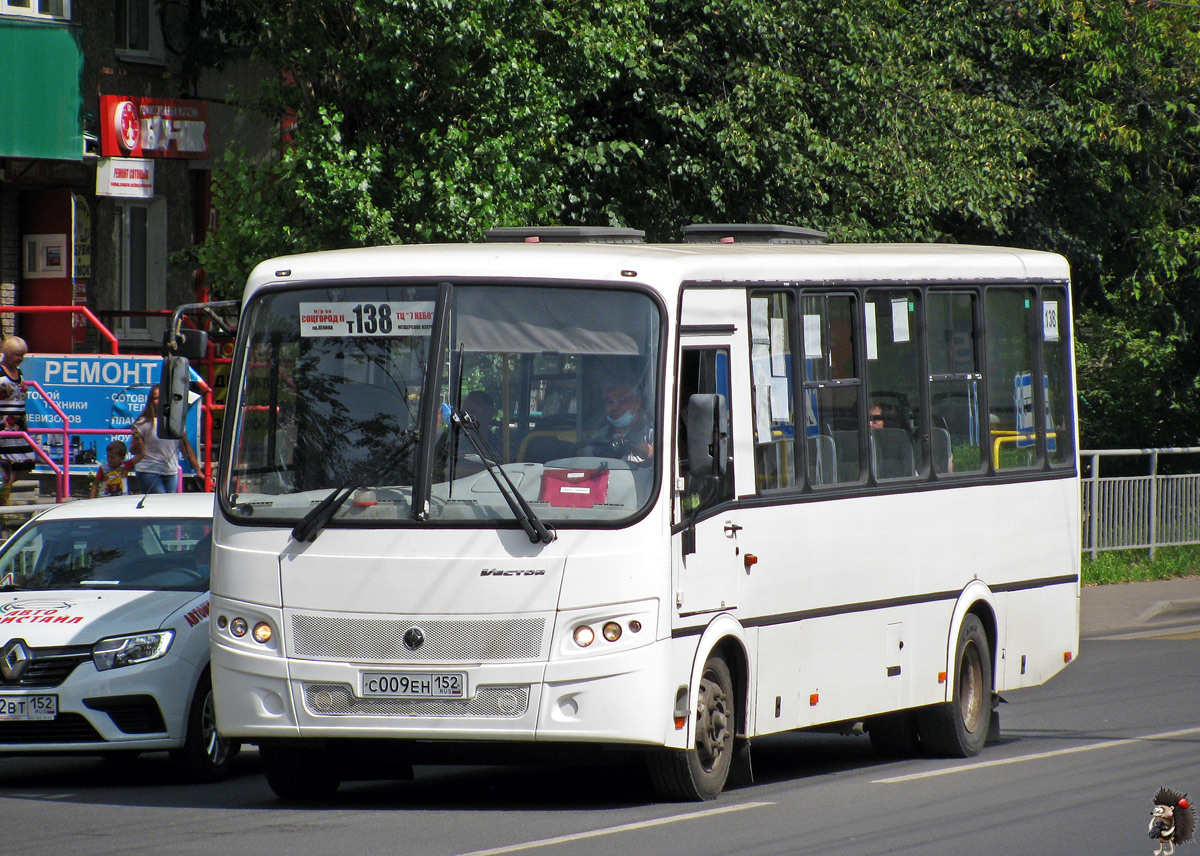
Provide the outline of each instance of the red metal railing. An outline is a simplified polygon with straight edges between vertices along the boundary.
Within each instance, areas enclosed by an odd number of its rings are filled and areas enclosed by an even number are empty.
[[[83,306],[49,305],[47,306],[0,306],[0,312],[7,313],[43,313],[60,314],[67,313],[83,315],[96,327],[101,336],[108,340],[113,355],[119,354],[119,343],[116,337],[91,310]]]
[[[34,431],[0,431],[0,438],[20,437],[29,442],[35,453],[51,470],[55,478],[57,503],[70,494],[70,458],[71,440],[74,435],[90,435],[122,433],[132,433],[132,428],[71,428],[69,418],[36,381],[25,381],[26,385],[33,388],[63,422],[63,428],[39,428]],[[45,306],[0,306],[0,313],[41,313],[82,315],[95,327],[100,336],[108,342],[112,355],[120,355],[119,341],[109,328],[86,306],[49,305]],[[224,405],[213,404],[211,385],[202,379],[197,382],[203,395],[201,409],[203,440],[201,449],[196,450],[203,470],[205,491],[209,490],[212,478],[212,411],[215,406],[224,411]],[[62,437],[62,463],[61,468],[32,435],[53,435]],[[216,366],[222,363],[231,363],[230,359],[216,356],[215,345],[210,342],[209,353],[204,363],[210,379]],[[107,312],[106,315],[151,316],[171,316],[171,310],[150,311]]]

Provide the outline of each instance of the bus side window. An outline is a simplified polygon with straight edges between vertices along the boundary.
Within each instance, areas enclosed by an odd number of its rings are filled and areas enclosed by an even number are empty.
[[[980,387],[982,377],[978,365],[977,301],[974,292],[930,292],[927,299],[927,343],[930,379],[931,441],[934,473],[938,476],[978,472],[987,462],[981,452]]]
[[[1042,295],[1042,328],[1043,370],[1046,377],[1044,388],[1046,395],[1046,450],[1051,466],[1072,466],[1075,462],[1075,443],[1072,427],[1072,402],[1069,392],[1071,388],[1069,344],[1070,340],[1069,305],[1064,288],[1046,288]]]
[[[924,445],[921,441],[919,351],[918,294],[910,289],[874,290],[868,291],[865,307],[869,437],[873,472],[877,480],[912,478],[926,473]]]
[[[855,317],[857,302],[856,296],[844,294],[804,294],[800,300],[801,359],[802,411],[807,481],[812,487],[860,483],[864,472],[863,437],[860,424],[862,382],[857,363]]]
[[[792,353],[790,327],[792,300],[788,293],[756,294],[751,297],[751,359],[753,386],[756,483],[759,492],[790,487],[796,483],[796,429],[792,396]],[[810,453],[815,452],[818,472],[832,481],[835,465],[831,443],[828,448],[819,444],[821,438],[813,425]]]
[[[733,499],[733,471],[732,454],[723,476],[708,478],[693,477],[687,470],[687,452],[686,406],[692,394],[719,394],[730,400],[729,351],[723,348],[688,348],[681,352],[677,389],[679,396],[678,457],[680,461],[680,472],[685,476],[685,488],[681,500],[684,517],[693,517],[708,508]],[[728,447],[732,451],[732,441]]]
[[[989,452],[996,470],[1034,467],[1039,463],[1035,416],[1036,412],[1033,367],[1035,321],[1040,325],[1042,321],[1034,290],[1027,288],[992,287],[985,292],[985,308],[988,346],[986,368],[990,431]]]

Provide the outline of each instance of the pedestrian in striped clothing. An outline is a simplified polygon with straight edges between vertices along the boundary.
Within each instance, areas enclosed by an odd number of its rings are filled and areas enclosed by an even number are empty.
[[[27,390],[19,367],[29,350],[26,343],[21,337],[11,336],[0,342],[0,431],[27,431],[26,402]],[[17,479],[28,475],[36,463],[36,454],[30,442],[24,437],[0,437],[0,506],[9,504],[12,485]]]

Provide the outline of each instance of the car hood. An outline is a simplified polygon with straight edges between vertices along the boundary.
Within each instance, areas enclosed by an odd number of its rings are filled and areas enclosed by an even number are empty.
[[[108,636],[157,629],[170,615],[191,602],[207,600],[209,594],[190,591],[124,591],[56,590],[33,592],[0,593],[0,643],[19,637],[34,647],[91,644]]]

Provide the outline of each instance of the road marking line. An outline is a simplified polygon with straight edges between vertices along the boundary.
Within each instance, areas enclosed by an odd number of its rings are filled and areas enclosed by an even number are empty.
[[[557,844],[575,841],[680,822],[701,819],[725,813],[775,805],[773,802],[753,802],[716,808],[682,815],[672,816],[550,838],[462,854],[459,856],[493,856]]]
[[[997,759],[942,769],[876,780],[870,783],[883,784],[894,784],[999,766],[1021,763],[1072,754],[1127,745],[1142,742],[1175,738],[1200,733],[1200,727],[1182,730],[1114,740],[1011,758]]]

